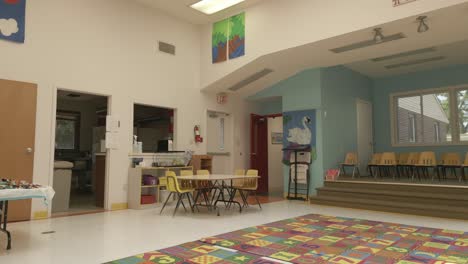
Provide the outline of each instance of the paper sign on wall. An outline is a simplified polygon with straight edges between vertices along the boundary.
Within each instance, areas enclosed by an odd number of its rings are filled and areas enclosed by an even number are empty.
[[[118,138],[118,133],[116,132],[106,132],[105,142],[106,148],[107,149],[118,149],[120,146]]]
[[[120,127],[120,122],[119,118],[115,116],[107,115],[106,118],[106,132],[117,132]]]

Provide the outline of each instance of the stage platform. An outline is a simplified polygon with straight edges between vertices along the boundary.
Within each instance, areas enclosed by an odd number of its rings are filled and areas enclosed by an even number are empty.
[[[316,204],[382,211],[438,217],[448,218],[463,219],[468,220],[468,185],[446,184],[433,184],[421,182],[412,182],[378,181],[363,178],[359,180],[355,179],[351,180],[326,181],[323,187],[317,189],[317,195],[310,198],[311,204]]]

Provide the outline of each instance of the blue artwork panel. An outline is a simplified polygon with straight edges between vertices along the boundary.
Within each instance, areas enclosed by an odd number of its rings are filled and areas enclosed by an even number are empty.
[[[283,148],[295,148],[310,147],[312,159],[315,159],[316,153],[315,154],[316,146],[316,110],[304,110],[300,111],[283,112]],[[289,164],[290,151],[284,151],[283,163]]]
[[[20,43],[24,43],[25,35],[25,12],[26,0],[0,0],[0,39],[3,39],[11,41]]]

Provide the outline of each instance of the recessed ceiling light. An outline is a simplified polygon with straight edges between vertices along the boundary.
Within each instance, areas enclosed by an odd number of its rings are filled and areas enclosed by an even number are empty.
[[[213,14],[222,10],[230,7],[242,2],[246,0],[202,0],[190,6],[190,7],[209,15]]]

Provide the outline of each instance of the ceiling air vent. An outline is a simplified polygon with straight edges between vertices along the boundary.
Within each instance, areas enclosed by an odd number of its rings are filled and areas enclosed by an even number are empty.
[[[377,62],[395,59],[398,58],[406,57],[411,56],[423,54],[437,51],[435,47],[432,47],[428,48],[421,49],[405,52],[395,54],[387,56],[371,59],[371,61]]]
[[[167,43],[159,41],[159,51],[173,55],[175,55],[176,49],[176,47],[174,45]]]
[[[341,53],[372,46],[381,44],[402,39],[407,37],[402,33],[386,36],[384,37],[381,42],[377,42],[374,40],[368,40],[348,45],[336,48],[329,50],[335,53]]]
[[[423,64],[426,63],[430,62],[439,61],[444,59],[447,58],[443,56],[439,56],[437,57],[428,58],[422,59],[414,60],[396,64],[388,65],[384,67],[387,69],[392,69],[410,66]]]
[[[233,91],[237,91],[242,88],[256,81],[273,72],[273,70],[268,68],[266,68],[262,70],[251,75],[245,79],[240,81],[234,85],[229,88],[228,89],[228,90]]]

